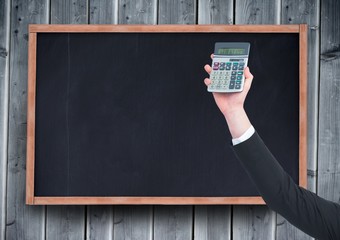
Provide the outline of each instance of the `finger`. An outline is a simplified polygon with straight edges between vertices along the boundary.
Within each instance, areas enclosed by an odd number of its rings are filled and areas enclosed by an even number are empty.
[[[250,67],[246,67],[244,71],[245,77],[245,79],[244,88],[247,89],[248,92],[250,88],[253,80],[253,76],[250,71],[249,68]]]
[[[212,69],[207,63],[204,67],[205,71],[209,74],[210,74]]]
[[[249,67],[246,67],[244,70],[245,78],[248,79],[252,80],[253,78],[253,76],[250,71]]]
[[[211,80],[209,78],[205,78],[204,81],[205,85],[208,86],[211,84]]]
[[[211,54],[210,56],[212,60],[214,56],[214,55],[215,54]]]

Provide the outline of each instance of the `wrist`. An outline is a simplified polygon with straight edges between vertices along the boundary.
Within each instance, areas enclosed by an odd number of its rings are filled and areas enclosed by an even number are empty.
[[[244,108],[240,106],[241,107],[236,107],[228,108],[225,112],[224,110],[223,114],[226,120],[239,116],[245,114],[245,112]]]
[[[225,112],[224,116],[228,125],[232,138],[237,138],[241,136],[251,125],[251,124],[247,116],[245,111],[242,106],[242,108],[238,108],[230,109],[229,110]]]

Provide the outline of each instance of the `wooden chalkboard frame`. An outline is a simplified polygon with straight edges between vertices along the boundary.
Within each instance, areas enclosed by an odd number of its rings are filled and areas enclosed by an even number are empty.
[[[307,187],[307,25],[302,24],[300,25],[152,25],[47,25],[29,25],[29,32],[28,69],[28,101],[27,124],[27,147],[26,204],[33,205],[58,205],[117,204],[131,205],[136,204],[157,204],[194,205],[207,204],[211,205],[232,204],[265,204],[261,197],[174,197],[65,197],[40,197],[34,195],[34,177],[35,155],[35,117],[36,95],[36,71],[37,33],[84,33],[141,32],[174,32],[178,33],[185,32],[209,32],[216,33],[220,32],[229,33],[299,33],[299,89],[300,93],[299,98],[300,103],[299,122],[299,185],[303,187]]]

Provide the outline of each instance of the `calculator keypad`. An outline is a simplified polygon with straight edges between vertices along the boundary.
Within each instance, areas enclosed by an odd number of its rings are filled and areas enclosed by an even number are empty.
[[[239,92],[243,90],[244,76],[244,69],[247,63],[247,58],[237,58],[217,57],[215,56],[213,60],[212,67],[212,71],[210,74],[211,83],[208,87],[208,92]]]

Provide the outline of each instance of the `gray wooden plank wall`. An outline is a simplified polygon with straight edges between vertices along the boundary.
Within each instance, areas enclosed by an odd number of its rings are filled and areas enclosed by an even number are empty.
[[[340,63],[339,59],[340,33],[340,3],[336,0],[323,1],[317,0],[283,0],[277,1],[255,0],[57,0],[33,0],[29,1],[13,0],[0,0],[0,7],[0,235],[0,239],[140,239],[184,239],[312,239],[291,225],[283,218],[270,210],[265,206],[47,206],[28,206],[24,205],[25,193],[25,179],[27,71],[27,27],[28,23],[89,24],[291,24],[309,23],[308,40],[308,179],[308,188],[326,198],[338,202],[340,198],[340,166],[338,158],[340,151],[340,115],[338,110],[340,102]]]

